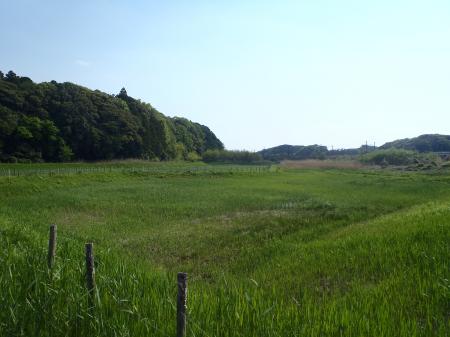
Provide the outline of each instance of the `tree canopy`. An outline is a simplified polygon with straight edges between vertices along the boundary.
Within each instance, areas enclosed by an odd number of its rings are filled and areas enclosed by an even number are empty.
[[[259,152],[264,160],[268,160],[275,161],[279,161],[287,159],[293,160],[314,159],[325,159],[328,153],[327,146],[315,145],[304,146],[296,145],[281,145],[275,147],[263,150]]]
[[[430,134],[425,134],[420,136],[412,138],[401,139],[386,143],[381,147],[382,149],[395,148],[410,150],[413,150],[419,152],[450,152],[450,135]]]
[[[149,104],[128,96],[127,91],[123,87],[118,95],[110,95],[97,90],[94,91],[69,82],[59,83],[52,81],[37,84],[27,77],[17,76],[12,70],[5,75],[0,74],[0,161],[56,161],[79,160],[100,160],[132,158],[158,159],[163,160],[176,158],[183,159],[191,158],[195,155],[201,155],[207,150],[223,149],[223,144],[208,127],[179,117],[171,118],[163,115]]]

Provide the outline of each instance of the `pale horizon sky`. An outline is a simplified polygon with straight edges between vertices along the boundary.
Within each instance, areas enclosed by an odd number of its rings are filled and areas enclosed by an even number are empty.
[[[149,103],[168,116],[181,116],[208,126],[224,143],[228,149],[257,150],[283,144],[303,145],[318,144],[336,148],[358,147],[367,141],[379,145],[395,139],[413,137],[427,133],[450,134],[450,2],[434,0],[324,1],[153,1],[83,0],[79,1],[51,0],[3,0],[0,4],[0,71],[12,70],[37,82],[55,80],[59,82],[67,81],[110,93],[117,93],[124,86],[129,95]]]

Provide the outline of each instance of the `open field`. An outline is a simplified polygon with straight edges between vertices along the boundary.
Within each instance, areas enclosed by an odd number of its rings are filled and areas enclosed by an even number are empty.
[[[164,164],[158,164],[162,169],[156,173],[136,170],[99,170],[82,174],[38,174],[0,177],[0,301],[5,309],[0,311],[0,336],[175,336],[176,271],[189,272],[188,336],[448,336],[450,309],[450,175],[343,169],[281,169],[241,170],[223,167],[219,172],[207,164],[201,173],[189,169],[165,170]],[[97,290],[95,310],[88,310],[83,271],[83,250],[85,241],[94,241],[97,261]],[[58,224],[59,243],[55,269],[50,274],[46,266],[47,230],[50,223]]]

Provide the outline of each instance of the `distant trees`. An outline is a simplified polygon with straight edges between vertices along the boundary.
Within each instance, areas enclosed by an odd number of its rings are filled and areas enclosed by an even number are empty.
[[[450,135],[426,134],[410,139],[401,139],[386,143],[380,147],[368,145],[362,145],[358,148],[333,150],[328,150],[326,146],[314,145],[305,146],[283,145],[263,150],[259,152],[265,160],[277,161],[288,160],[321,159],[354,158],[363,156],[362,160],[368,163],[380,164],[381,162],[396,165],[413,161],[415,157],[410,154],[417,152],[423,153],[432,152],[450,152]],[[391,150],[393,151],[380,152],[377,150]],[[365,155],[374,152],[373,155]]]
[[[450,152],[450,135],[426,134],[413,138],[402,139],[387,143],[380,147],[383,149],[394,148],[398,148],[417,151],[420,152]]]
[[[254,152],[244,151],[238,151],[216,150],[208,150],[204,152],[204,153],[202,158],[204,162],[210,163],[215,162],[230,163],[245,164],[261,162],[262,158],[260,154]]]
[[[120,158],[172,159],[177,157],[194,160],[208,149],[223,149],[223,144],[207,127],[181,118],[168,118],[149,105],[129,96],[123,87],[117,96],[91,90],[71,83],[61,83],[53,82],[36,84],[26,77],[20,77],[10,70],[5,77],[0,77],[0,161],[28,161],[102,160]]]
[[[326,146],[316,145],[303,146],[285,145],[281,145],[273,148],[263,150],[259,152],[263,159],[267,160],[276,161],[286,160],[287,159],[292,160],[315,159],[325,159],[328,153],[328,150]]]

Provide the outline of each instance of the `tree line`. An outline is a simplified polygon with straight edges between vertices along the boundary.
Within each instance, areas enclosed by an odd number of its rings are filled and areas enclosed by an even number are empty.
[[[246,151],[240,151],[218,150],[208,150],[203,154],[202,158],[204,162],[209,163],[217,162],[224,163],[242,164],[263,163],[263,158],[259,153]]]
[[[417,137],[411,138],[401,139],[386,143],[379,148],[386,149],[393,148],[409,150],[416,151],[421,153],[432,152],[450,152],[450,135],[430,134],[425,134]]]
[[[30,78],[18,76],[12,71],[4,75],[0,70],[0,161],[14,162],[35,161],[103,160],[133,158],[162,160],[199,158],[206,150],[223,150],[223,144],[208,127],[179,117],[170,118],[164,115],[147,103],[129,96],[124,88],[116,95],[107,94],[98,90],[92,90],[69,82],[59,83],[55,81],[40,83],[34,83]]]
[[[316,145],[301,146],[299,145],[281,145],[275,147],[263,150],[259,152],[263,159],[268,160],[275,161],[279,161],[287,159],[292,160],[315,159],[325,159],[328,154],[328,150],[326,146]]]
[[[306,146],[296,145],[282,145],[262,150],[259,153],[264,160],[278,161],[285,160],[323,159],[332,159],[344,157],[350,158],[365,155],[369,153],[376,152],[383,155],[387,153],[395,155],[396,159],[398,157],[404,158],[406,154],[416,153],[431,153],[450,152],[450,135],[430,134],[425,134],[417,137],[397,140],[386,143],[379,147],[368,145],[362,145],[358,148],[342,149],[336,149],[328,150],[327,146],[317,145],[310,145]],[[411,155],[409,159],[415,159]],[[382,150],[393,150],[387,152]]]

